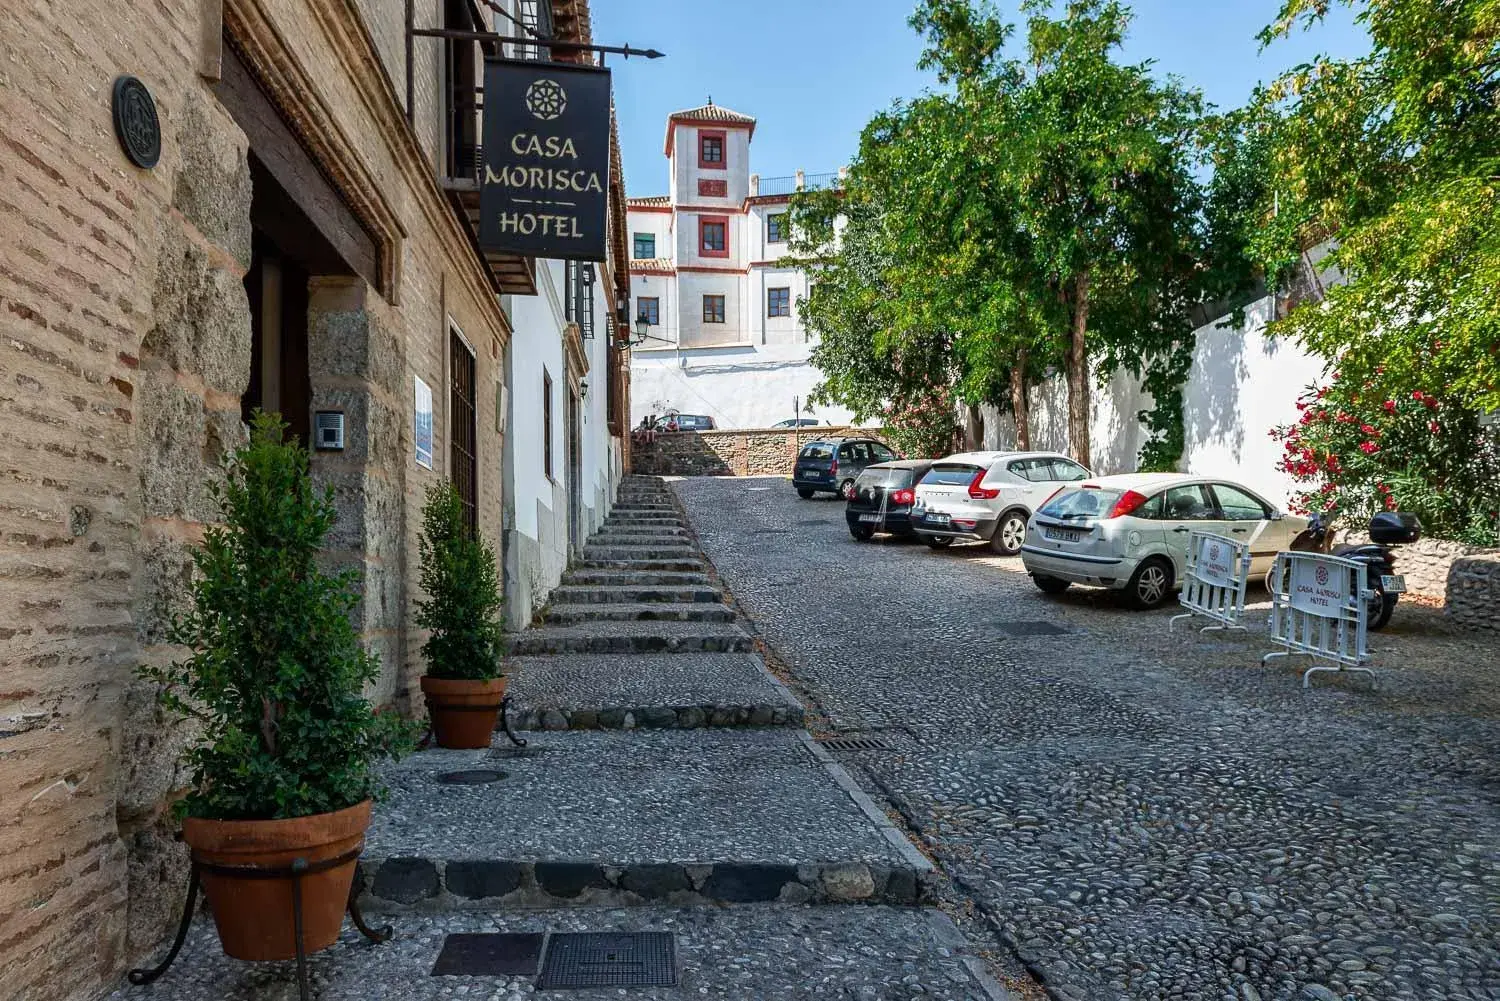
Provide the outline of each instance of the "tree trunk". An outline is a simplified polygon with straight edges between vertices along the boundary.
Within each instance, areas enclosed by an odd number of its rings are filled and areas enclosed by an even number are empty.
[[[982,450],[984,446],[984,427],[982,414],[978,405],[972,404],[966,404],[965,441],[965,447],[970,450]]]
[[[1010,372],[1010,392],[1016,431],[1016,448],[1023,450],[1030,450],[1029,421],[1029,404],[1025,374],[1028,352],[1022,347]]]
[[[1092,468],[1089,435],[1089,419],[1091,402],[1086,344],[1086,334],[1089,309],[1090,276],[1086,271],[1076,276],[1074,282],[1071,339],[1067,353],[1068,396],[1068,432],[1072,457],[1087,468]]]

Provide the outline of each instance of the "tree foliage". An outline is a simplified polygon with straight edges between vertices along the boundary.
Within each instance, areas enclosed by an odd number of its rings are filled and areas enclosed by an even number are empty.
[[[797,248],[819,275],[805,307],[811,328],[823,338],[813,357],[826,374],[822,392],[858,410],[877,411],[904,392],[923,386],[950,388],[958,402],[996,404],[1013,411],[1025,441],[1027,389],[1054,365],[1069,372],[1069,439],[1075,456],[1088,463],[1092,365],[1101,378],[1120,368],[1164,382],[1181,369],[1182,342],[1192,329],[1188,309],[1203,291],[1202,191],[1193,173],[1201,100],[1177,82],[1155,80],[1148,66],[1116,62],[1129,14],[1114,0],[1072,0],[1057,17],[1047,1],[1027,0],[1026,58],[1005,58],[1004,46],[1014,33],[987,1],[924,0],[910,22],[927,39],[922,61],[946,88],[894,106],[867,125],[842,198],[806,197],[793,222],[809,223]],[[837,234],[831,221],[841,208],[847,221]]]
[[[1478,412],[1500,409],[1500,190],[1500,5],[1493,0],[1345,0],[1371,34],[1372,51],[1363,58],[1344,61],[1320,60],[1292,71],[1263,93],[1257,107],[1259,128],[1267,137],[1272,188],[1249,211],[1250,248],[1272,275],[1287,275],[1305,246],[1332,236],[1337,243],[1328,263],[1347,280],[1328,288],[1325,300],[1297,308],[1271,332],[1292,337],[1336,364],[1340,375],[1329,388],[1353,399],[1402,400],[1422,392],[1442,401],[1442,445],[1467,456],[1495,447],[1479,426]],[[1436,491],[1428,510],[1470,510],[1470,502],[1456,491],[1461,483],[1431,449],[1402,449],[1381,471],[1379,481],[1399,490],[1403,481]],[[1261,38],[1266,44],[1324,16],[1332,0],[1287,0]],[[1335,481],[1335,493],[1353,510],[1385,503],[1370,476]],[[1479,485],[1496,508],[1500,487],[1493,478]],[[1440,515],[1434,521],[1453,526],[1457,516]]]
[[[416,601],[416,624],[430,633],[422,648],[430,676],[443,679],[490,680],[500,675],[505,642],[498,617],[503,603],[494,551],[465,522],[461,497],[452,483],[444,481],[430,487],[423,509],[423,528],[419,538],[420,582],[426,598]]]
[[[172,624],[171,640],[191,648],[191,657],[165,668],[142,668],[141,675],[157,682],[164,707],[202,726],[202,737],[185,755],[194,770],[193,789],[180,808],[194,816],[220,820],[293,818],[344,809],[380,791],[373,763],[410,745],[411,729],[392,714],[374,712],[361,690],[378,675],[378,663],[361,645],[348,614],[357,601],[355,571],[327,574],[317,565],[323,541],[336,519],[331,490],[316,492],[309,477],[307,451],[282,439],[284,426],[276,415],[256,414],[249,443],[228,459],[224,482],[209,485],[224,522],[206,530],[203,545],[192,553],[197,572],[191,610]]]

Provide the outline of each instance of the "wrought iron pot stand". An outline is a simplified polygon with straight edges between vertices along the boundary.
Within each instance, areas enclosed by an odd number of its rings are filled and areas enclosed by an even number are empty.
[[[274,867],[224,865],[202,861],[193,853],[187,897],[173,944],[164,959],[156,967],[129,970],[127,978],[134,986],[150,985],[168,971],[181,951],[191,926],[203,873],[235,879],[290,879],[292,883],[292,914],[300,1001],[311,1001],[308,982],[307,955],[304,946],[301,879],[357,860],[363,849],[363,844],[337,857],[310,864],[299,857],[286,866]],[[391,925],[373,928],[365,922],[357,903],[359,888],[357,879],[351,889],[345,910],[359,932],[376,944],[387,941],[394,935]]]

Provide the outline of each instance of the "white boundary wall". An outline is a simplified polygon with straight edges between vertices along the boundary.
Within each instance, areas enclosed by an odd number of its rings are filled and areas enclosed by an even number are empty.
[[[1296,487],[1290,476],[1277,469],[1283,446],[1268,436],[1269,429],[1298,420],[1295,404],[1306,387],[1322,380],[1324,361],[1289,341],[1265,337],[1264,331],[1274,305],[1269,296],[1248,306],[1243,327],[1221,327],[1218,320],[1197,330],[1194,362],[1184,388],[1185,448],[1179,467],[1184,472],[1238,479],[1283,505]],[[1091,437],[1095,472],[1103,474],[1135,471],[1140,446],[1148,435],[1135,415],[1153,406],[1151,398],[1132,377],[1119,373],[1093,395]],[[1033,448],[1067,450],[1067,399],[1064,378],[1058,376],[1032,391],[1031,444]],[[984,408],[986,448],[1008,448],[1015,443],[1014,422],[990,408]]]

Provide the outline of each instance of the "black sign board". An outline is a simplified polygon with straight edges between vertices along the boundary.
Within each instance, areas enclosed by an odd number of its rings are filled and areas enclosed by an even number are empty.
[[[610,73],[605,69],[550,63],[489,59],[486,68],[484,99],[484,160],[480,174],[481,196],[480,244],[484,250],[535,257],[603,261],[606,256],[607,195],[610,161]]]

